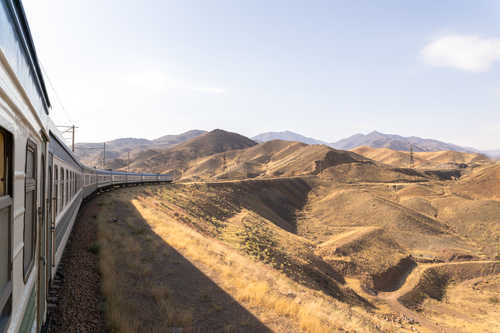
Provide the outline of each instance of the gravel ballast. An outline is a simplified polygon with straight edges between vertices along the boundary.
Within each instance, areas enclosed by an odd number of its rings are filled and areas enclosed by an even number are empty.
[[[92,200],[83,204],[78,215],[65,250],[57,273],[49,292],[49,316],[47,324],[47,332],[54,333],[83,332],[107,332],[104,314],[104,300],[100,288],[99,257],[99,247],[97,243],[97,221],[96,217],[99,207]]]

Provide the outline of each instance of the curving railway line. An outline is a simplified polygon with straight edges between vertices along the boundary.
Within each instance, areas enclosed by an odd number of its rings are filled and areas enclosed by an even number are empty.
[[[47,291],[55,274],[82,201],[97,191],[117,186],[126,186],[147,183],[169,182],[173,178],[168,174],[139,174],[96,169],[83,165],[66,145],[60,133],[50,118],[51,105],[21,0],[0,0],[0,333],[11,332],[41,332],[47,317]]]

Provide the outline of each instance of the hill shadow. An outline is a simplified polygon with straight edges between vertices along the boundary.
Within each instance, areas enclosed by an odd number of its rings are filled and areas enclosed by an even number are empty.
[[[244,180],[234,184],[230,183],[208,183],[209,187],[231,188],[235,191],[225,200],[235,203],[240,207],[254,212],[290,233],[297,234],[297,212],[301,211],[307,203],[308,195],[312,188],[305,180],[297,177],[298,178],[270,179],[260,179]]]
[[[144,271],[130,271],[127,267],[127,259],[125,255],[117,258],[116,267],[124,267],[120,274],[126,274],[129,281],[134,281],[138,284],[146,284],[151,285],[152,294],[136,292],[133,283],[128,289],[120,290],[127,299],[140,299],[140,308],[134,309],[133,315],[140,324],[139,331],[175,331],[176,321],[182,321],[182,318],[165,319],[169,317],[176,317],[175,313],[166,313],[159,303],[155,291],[163,288],[168,290],[165,296],[171,305],[170,311],[180,314],[186,319],[187,312],[189,325],[176,325],[184,327],[186,332],[272,332],[269,328],[206,275],[195,266],[185,257],[152,230],[150,226],[130,201],[120,200],[113,205],[112,212],[116,220],[110,226],[117,232],[124,232],[127,237],[133,237],[134,244],[138,245],[134,251],[135,262],[146,263]]]

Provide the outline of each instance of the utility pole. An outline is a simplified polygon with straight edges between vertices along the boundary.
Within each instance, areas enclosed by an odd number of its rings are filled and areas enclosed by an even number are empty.
[[[72,151],[75,152],[75,125],[73,125],[72,128]]]
[[[103,169],[107,169],[105,168],[106,162],[106,155],[105,157],[106,151],[106,144],[104,141],[103,146]]]
[[[127,152],[128,157],[127,166],[127,172],[129,172],[130,157],[130,152]]]

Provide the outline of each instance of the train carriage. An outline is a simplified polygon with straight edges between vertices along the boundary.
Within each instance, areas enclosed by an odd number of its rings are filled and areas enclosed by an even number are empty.
[[[40,332],[45,322],[47,314],[47,292],[61,258],[82,201],[93,193],[103,188],[148,182],[171,181],[171,175],[142,174],[100,170],[83,165],[66,145],[61,135],[49,117],[51,106],[22,4],[19,0],[0,0],[0,332]]]

